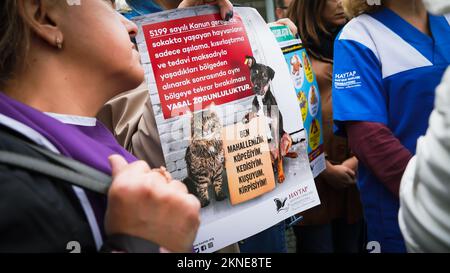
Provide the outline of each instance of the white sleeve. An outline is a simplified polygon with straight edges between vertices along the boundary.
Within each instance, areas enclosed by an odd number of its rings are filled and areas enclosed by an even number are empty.
[[[430,117],[429,127],[426,134],[418,140],[416,156],[409,163],[401,182],[400,193],[400,200],[399,223],[409,252],[450,252],[450,246],[450,66],[446,72],[442,82],[438,87],[436,91],[435,108]]]

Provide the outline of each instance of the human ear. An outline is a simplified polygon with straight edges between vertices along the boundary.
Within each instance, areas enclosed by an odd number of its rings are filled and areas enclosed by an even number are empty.
[[[34,34],[49,45],[61,49],[63,44],[64,38],[63,34],[58,25],[56,19],[59,18],[57,12],[58,10],[56,1],[50,0],[19,0],[18,3],[20,16],[22,17],[25,23]]]

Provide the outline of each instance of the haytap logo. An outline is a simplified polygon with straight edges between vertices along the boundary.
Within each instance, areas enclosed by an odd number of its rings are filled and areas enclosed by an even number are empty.
[[[276,207],[277,213],[278,213],[283,210],[288,210],[289,206],[286,206],[287,196],[286,198],[282,198],[281,201],[279,198],[275,198],[274,200]]]

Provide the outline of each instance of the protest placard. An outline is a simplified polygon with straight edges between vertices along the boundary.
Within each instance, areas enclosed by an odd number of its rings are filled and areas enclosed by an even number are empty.
[[[217,7],[202,6],[163,12],[135,18],[140,31],[136,39],[146,73],[146,78],[167,168],[173,177],[184,182],[188,188],[201,201],[201,224],[194,246],[196,252],[212,252],[253,235],[293,215],[320,204],[309,164],[302,118],[293,82],[281,51],[272,33],[257,11],[251,8],[235,8],[234,17],[229,21],[222,21]]]

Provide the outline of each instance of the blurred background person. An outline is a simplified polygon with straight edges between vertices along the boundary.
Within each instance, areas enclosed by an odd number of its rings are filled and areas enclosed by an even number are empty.
[[[407,248],[408,252],[450,252],[450,170],[449,166],[450,160],[450,66],[446,72],[441,83],[436,90],[435,107],[430,117],[427,133],[418,140],[416,154],[409,163],[402,178],[400,189],[400,200],[399,223]],[[438,14],[447,14],[447,18],[450,22],[450,2],[443,0],[426,0],[425,3],[429,11]]]
[[[354,17],[339,34],[335,43],[333,90],[333,113],[338,135],[347,135],[351,149],[359,159],[358,182],[368,228],[368,240],[379,245],[382,252],[406,252],[398,221],[400,182],[406,166],[416,151],[417,138],[425,133],[435,97],[435,89],[450,61],[450,27],[447,19],[443,16],[437,16],[428,14],[421,0],[383,0],[380,5],[370,5],[364,0],[343,0],[344,8],[350,17]]]
[[[288,9],[292,1],[293,0],[276,0],[275,3],[275,12],[276,18],[277,20],[288,17]]]
[[[347,21],[342,5],[341,0],[293,0],[289,10],[289,18],[297,25],[302,42],[306,48],[318,83],[321,99],[322,109],[323,135],[326,159],[326,170],[314,180],[321,200],[321,205],[311,209],[302,214],[303,219],[294,229],[297,240],[297,252],[311,252],[315,253],[324,252],[359,252],[363,245],[363,231],[362,208],[356,183],[357,161],[351,152],[346,139],[333,134],[333,116],[331,91],[332,87],[333,47],[335,38]]]

